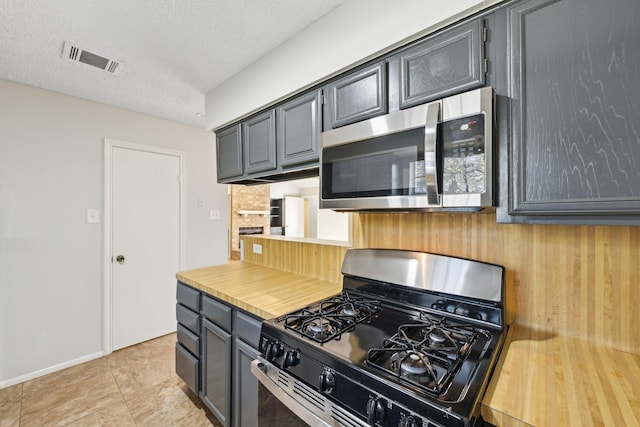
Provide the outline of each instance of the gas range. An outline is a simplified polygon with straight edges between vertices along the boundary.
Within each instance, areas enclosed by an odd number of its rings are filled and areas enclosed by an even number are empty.
[[[343,293],[285,316],[263,322],[260,343],[261,355],[253,363],[252,370],[263,384],[310,426],[364,426],[423,427],[476,425],[480,424],[480,401],[504,340],[503,299],[504,269],[496,265],[426,253],[390,250],[354,249],[347,251],[343,265]]]

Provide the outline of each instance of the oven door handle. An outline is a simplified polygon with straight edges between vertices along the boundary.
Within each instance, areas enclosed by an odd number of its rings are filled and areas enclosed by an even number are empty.
[[[334,423],[330,424],[303,405],[291,396],[271,379],[266,372],[268,363],[259,358],[251,362],[251,371],[262,384],[281,402],[300,418],[312,427],[337,427],[341,424]]]

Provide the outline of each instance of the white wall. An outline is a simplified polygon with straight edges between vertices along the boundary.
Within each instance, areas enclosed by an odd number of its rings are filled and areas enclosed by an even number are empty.
[[[265,185],[269,185],[270,193],[270,198],[275,199],[282,198],[287,195],[299,195],[300,189],[295,180],[293,181],[287,181],[270,184],[263,184]]]
[[[345,0],[341,5],[206,95],[206,129],[217,128],[264,106],[275,102],[349,68],[355,63],[362,63],[409,41],[430,33],[443,26],[503,0],[450,0],[446,1],[408,0]]]
[[[47,91],[0,80],[0,388],[46,370],[92,357],[102,352],[103,335],[103,225],[104,138],[186,151],[187,214],[186,225],[186,269],[227,262],[228,199],[226,186],[215,184],[214,136],[200,129]],[[100,209],[100,224],[86,224],[86,208]],[[208,209],[220,209],[220,221],[209,221]],[[205,202],[198,207],[198,198]]]
[[[351,220],[351,214],[344,212],[338,212],[328,209],[319,209],[317,213],[318,217],[317,222],[317,238],[325,240],[349,241],[351,236],[350,228]]]

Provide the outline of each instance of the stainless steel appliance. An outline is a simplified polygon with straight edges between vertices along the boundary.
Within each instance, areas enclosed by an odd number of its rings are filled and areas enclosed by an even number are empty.
[[[251,369],[265,387],[300,418],[312,426],[343,426],[424,427],[481,425],[480,402],[504,340],[504,269],[499,266],[458,258],[411,251],[364,249],[347,250],[343,263],[343,293],[288,315],[262,322],[260,345],[261,355],[252,362]]]
[[[486,87],[324,132],[321,137],[320,178],[320,207],[338,210],[416,210],[425,211],[447,209],[481,210],[493,205],[493,89]]]

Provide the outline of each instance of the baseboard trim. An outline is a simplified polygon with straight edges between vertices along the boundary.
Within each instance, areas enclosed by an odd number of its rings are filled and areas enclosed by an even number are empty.
[[[39,370],[13,378],[8,380],[0,381],[0,389],[1,389],[27,381],[58,371],[83,363],[103,357],[106,354],[102,351],[90,354],[68,361]]]

